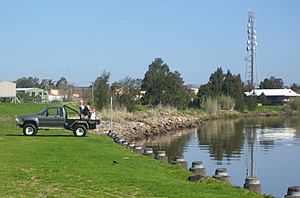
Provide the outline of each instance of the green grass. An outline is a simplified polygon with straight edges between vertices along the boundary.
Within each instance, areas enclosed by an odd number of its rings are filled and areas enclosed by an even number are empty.
[[[16,127],[13,118],[15,114],[29,114],[38,112],[46,105],[40,105],[0,104],[0,197],[231,197],[260,197],[260,196],[224,183],[209,179],[202,183],[191,183],[186,180],[190,173],[177,166],[173,166],[168,164],[163,164],[155,160],[134,153],[116,144],[106,136],[99,136],[88,134],[88,136],[83,138],[75,138],[71,132],[60,130],[39,131],[37,136],[33,137],[26,137],[22,135],[22,129]],[[117,160],[118,164],[112,162]]]
[[[255,110],[257,112],[281,112],[284,108],[284,106],[257,106]]]

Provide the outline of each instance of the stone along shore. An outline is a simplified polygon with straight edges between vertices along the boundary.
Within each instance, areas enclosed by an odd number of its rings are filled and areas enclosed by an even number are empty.
[[[129,141],[140,141],[145,139],[163,134],[169,134],[173,131],[189,128],[193,128],[201,126],[205,122],[198,117],[194,116],[186,115],[169,115],[161,113],[160,115],[153,116],[145,118],[139,118],[132,121],[128,121],[125,123],[112,123],[112,130],[125,138]],[[95,133],[100,134],[107,133],[110,129],[110,121],[103,121],[100,126],[99,130]]]

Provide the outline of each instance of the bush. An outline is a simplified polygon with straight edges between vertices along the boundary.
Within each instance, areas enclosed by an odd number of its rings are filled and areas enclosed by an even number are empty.
[[[248,110],[250,111],[254,111],[255,110],[257,105],[257,101],[256,97],[252,96],[248,96],[247,98],[246,96],[246,101]]]
[[[213,99],[209,97],[209,98],[206,99],[202,105],[203,108],[205,112],[206,112],[211,115],[216,115],[221,109],[220,105],[219,104],[217,99]]]
[[[290,109],[299,111],[300,109],[300,98],[295,98],[291,100],[289,104],[289,107]]]
[[[229,96],[223,96],[223,95],[219,97],[218,100],[219,105],[222,111],[223,110],[228,110],[232,111],[233,110],[235,106],[235,102],[234,99]]]
[[[149,110],[149,107],[144,105],[138,104],[134,106],[134,111],[138,111],[145,112]]]

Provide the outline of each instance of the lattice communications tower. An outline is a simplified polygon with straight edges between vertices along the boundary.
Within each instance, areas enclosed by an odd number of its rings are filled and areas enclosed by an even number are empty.
[[[248,33],[247,46],[247,54],[245,58],[246,64],[246,79],[247,83],[254,87],[257,87],[259,79],[258,78],[258,74],[257,59],[256,55],[257,37],[255,27],[255,22],[256,18],[255,13],[256,12],[252,11],[248,13],[248,25],[247,23],[248,28],[247,33]]]

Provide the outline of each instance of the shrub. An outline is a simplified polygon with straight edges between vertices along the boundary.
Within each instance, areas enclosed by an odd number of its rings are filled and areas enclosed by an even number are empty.
[[[215,115],[219,112],[221,108],[219,104],[217,99],[213,99],[210,97],[208,97],[204,102],[202,105],[203,108],[205,112],[206,112],[211,115]]]
[[[149,107],[145,105],[138,104],[134,106],[134,111],[138,111],[145,112],[149,110]]]
[[[291,110],[295,110],[299,111],[300,109],[300,98],[297,97],[297,98],[292,99],[289,104],[289,108],[293,109]]]
[[[219,105],[222,111],[223,110],[228,110],[232,111],[233,110],[235,106],[235,102],[234,99],[229,96],[223,96],[223,95],[219,97],[218,100]]]

